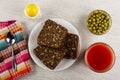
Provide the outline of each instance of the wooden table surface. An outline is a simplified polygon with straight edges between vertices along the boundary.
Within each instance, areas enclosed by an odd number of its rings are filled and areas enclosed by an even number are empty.
[[[53,72],[45,70],[39,67],[31,60],[33,71],[30,73],[18,79],[19,80],[119,80],[120,78],[120,12],[119,8],[120,4],[120,0],[0,0],[0,21],[4,21],[14,19],[16,19],[22,22],[23,27],[24,31],[23,32],[27,40],[31,31],[35,26],[37,24],[42,20],[44,19],[51,18],[59,18],[64,19],[68,21],[72,24],[78,29],[79,33],[81,36],[82,45],[81,48],[82,48],[81,53],[79,58],[72,66],[65,70],[57,72]],[[97,73],[90,70],[86,65],[84,61],[84,53],[88,46],[96,42],[104,42],[110,45],[114,50],[116,56],[116,60],[114,65],[113,68],[109,71],[105,73]],[[110,30],[107,34],[99,36],[94,35],[89,32],[86,27],[86,20],[89,13],[96,9],[102,9],[106,11],[111,15],[112,19],[112,26]],[[29,3],[35,3],[39,6],[41,11],[40,13],[41,15],[34,19],[31,19],[25,16],[24,14],[24,10],[25,6]]]

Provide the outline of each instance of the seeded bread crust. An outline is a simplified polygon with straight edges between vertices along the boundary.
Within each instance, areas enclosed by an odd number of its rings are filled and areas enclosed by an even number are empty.
[[[65,45],[67,49],[67,51],[65,57],[67,59],[73,59],[77,58],[77,54],[78,46],[79,37],[75,34],[73,34],[69,33],[68,35],[67,33],[67,36],[65,40]]]
[[[64,46],[64,40],[68,32],[68,30],[64,27],[59,24],[58,24],[55,22],[49,19],[45,22],[45,23],[42,30],[41,31],[38,37],[37,41],[38,45],[42,45],[54,48],[62,48],[60,47]]]
[[[56,67],[64,57],[66,53],[66,49],[57,49],[44,46],[43,46],[39,45],[41,46],[37,46],[34,50],[35,55],[42,61],[44,65],[45,65],[49,68],[52,69],[52,70],[56,68]]]

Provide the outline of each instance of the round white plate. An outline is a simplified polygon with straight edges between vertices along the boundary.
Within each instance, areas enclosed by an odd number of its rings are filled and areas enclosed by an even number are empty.
[[[33,52],[33,50],[36,46],[37,48],[37,38],[40,32],[43,27],[44,23],[46,20],[41,21],[39,24],[36,25],[36,26],[32,31],[29,37],[29,41],[28,44],[29,50],[31,57],[38,66],[43,68],[44,69],[52,71],[58,71],[63,70],[69,67],[75,62],[77,58],[72,60],[73,59],[63,59],[54,70],[52,70],[48,68],[41,62],[39,58],[37,58],[37,57]],[[75,34],[77,34],[79,37],[78,54],[79,57],[80,52],[81,42],[80,44],[81,39],[79,34],[77,30],[73,25],[66,21],[61,19],[55,18],[50,19],[58,23],[59,24],[60,24],[68,29],[68,32]]]

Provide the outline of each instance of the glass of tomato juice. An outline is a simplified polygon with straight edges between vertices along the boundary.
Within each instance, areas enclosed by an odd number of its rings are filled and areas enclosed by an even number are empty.
[[[115,55],[113,49],[107,44],[102,42],[98,42],[93,44],[86,50],[85,55],[85,62],[90,69],[96,72],[103,73],[101,72],[105,72],[111,69],[114,64],[115,60]]]

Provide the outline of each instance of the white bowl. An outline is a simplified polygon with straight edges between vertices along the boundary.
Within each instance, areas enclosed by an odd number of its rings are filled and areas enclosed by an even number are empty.
[[[72,65],[77,59],[78,58],[74,59],[63,59],[54,70],[52,70],[45,66],[40,60],[33,52],[33,50],[36,46],[37,48],[37,38],[40,32],[43,27],[44,23],[46,20],[41,21],[39,24],[38,23],[32,31],[29,37],[29,41],[28,44],[29,50],[31,57],[33,60],[38,66],[43,68],[44,69],[52,71],[60,71],[66,69]],[[81,39],[79,33],[75,27],[73,25],[66,21],[61,19],[55,18],[50,19],[58,23],[59,24],[60,24],[69,30],[67,31],[74,34],[77,34],[79,37],[78,54],[77,57],[79,56],[80,52],[81,43]]]
[[[33,17],[29,16],[26,12],[26,8],[25,6],[24,12],[25,16],[26,16],[31,19],[35,19],[40,16],[42,15],[42,14],[39,7],[37,6],[39,5],[34,4],[38,7],[38,11],[37,15]],[[30,3],[26,5],[32,4],[34,3]]]

